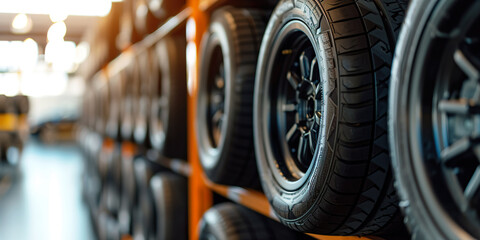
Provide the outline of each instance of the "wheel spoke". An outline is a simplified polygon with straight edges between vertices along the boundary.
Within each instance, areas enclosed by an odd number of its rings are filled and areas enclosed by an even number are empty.
[[[291,71],[290,70],[287,74],[287,79],[294,90],[297,90],[298,86],[301,81],[298,75],[295,73]]]
[[[310,61],[306,55],[305,54],[305,50],[300,56],[299,58],[300,62],[300,68],[303,80],[307,80],[309,79],[310,69]]]
[[[467,185],[467,186],[464,193],[466,198],[470,201],[476,195],[477,195],[480,188],[480,167],[477,167],[472,177]]]
[[[311,131],[308,135],[308,141],[309,139],[308,143],[309,141],[310,154],[311,152],[312,156],[315,151],[314,140],[313,142]]]
[[[322,94],[322,85],[319,83],[316,87],[315,91],[316,97],[317,99],[322,97],[321,92]]]
[[[441,100],[438,105],[439,110],[447,113],[454,114],[459,114],[463,115],[472,114],[480,114],[480,106],[466,99],[453,99],[449,100]]]
[[[480,77],[479,69],[468,59],[462,51],[458,49],[458,50],[455,51],[454,55],[454,59],[457,64],[467,75],[471,79],[477,79],[477,81]]]
[[[468,137],[464,137],[446,148],[442,150],[440,155],[443,163],[447,165],[451,165],[452,161],[458,159],[458,157],[471,150],[472,146],[472,142],[470,138]]]
[[[308,156],[309,146],[310,146],[308,134],[302,134],[302,135],[299,141],[298,148],[297,158],[300,162],[304,162]]]
[[[292,103],[290,104],[285,104],[282,106],[282,110],[285,112],[295,112],[297,111],[296,106],[296,105]]]
[[[310,73],[309,78],[310,82],[314,83],[317,79],[313,79],[315,74],[314,73],[314,72],[316,68],[317,63],[317,59],[316,58],[312,58],[314,59],[311,61],[310,69]]]
[[[320,111],[316,111],[315,114],[315,124],[319,126],[320,126],[321,116],[322,115]]]
[[[288,131],[286,135],[286,138],[287,142],[290,142],[296,134],[298,131],[298,125],[296,124],[294,124]]]

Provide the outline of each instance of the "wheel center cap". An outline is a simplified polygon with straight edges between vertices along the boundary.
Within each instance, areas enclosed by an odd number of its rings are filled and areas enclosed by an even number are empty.
[[[307,120],[312,120],[314,117],[315,116],[316,102],[313,96],[311,96],[307,99],[306,104],[306,116]]]

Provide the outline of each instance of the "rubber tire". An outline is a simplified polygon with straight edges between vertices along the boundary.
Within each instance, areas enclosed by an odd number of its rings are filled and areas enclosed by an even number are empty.
[[[166,19],[170,16],[172,16],[178,13],[186,3],[186,1],[184,0],[171,1],[159,0],[145,0],[148,2],[148,6],[150,11],[156,18],[161,19]]]
[[[157,174],[150,180],[150,187],[155,201],[156,223],[156,240],[184,240],[188,239],[188,192],[187,179],[181,176],[171,173],[166,172]]]
[[[468,232],[479,232],[474,223],[471,224],[475,230],[471,231],[467,230],[462,223],[455,221],[452,212],[459,211],[453,200],[447,200],[446,187],[440,180],[439,174],[433,174],[433,169],[428,169],[426,163],[419,163],[423,160],[416,156],[421,154],[414,153],[411,147],[413,137],[409,125],[414,124],[411,120],[413,116],[404,115],[408,108],[412,98],[412,86],[416,80],[415,68],[420,68],[428,47],[428,39],[431,35],[426,31],[436,31],[447,36],[445,32],[449,30],[457,34],[463,25],[458,23],[460,19],[473,4],[479,5],[477,1],[448,1],[440,0],[424,1],[414,0],[406,17],[396,52],[392,73],[392,86],[390,90],[390,106],[391,110],[389,114],[390,144],[392,151],[392,159],[397,181],[396,187],[401,199],[401,206],[405,216],[405,222],[415,240],[426,239],[430,240],[439,239],[478,239],[478,236]],[[429,21],[439,18],[444,22],[444,29],[434,29],[434,24]],[[441,9],[450,9],[448,14],[440,15]],[[425,140],[421,143],[424,147],[430,145]],[[446,203],[441,203],[439,196],[443,198]],[[442,49],[435,49],[434,51],[445,51]],[[418,135],[423,130],[417,129]],[[422,104],[414,102],[417,107]],[[470,14],[476,14],[470,10]]]
[[[121,164],[121,200],[119,214],[119,221],[120,229],[121,233],[128,234],[132,233],[132,228],[134,209],[137,199],[138,192],[136,184],[135,175],[134,163],[137,157],[131,157],[127,155],[122,155]]]
[[[152,92],[151,116],[149,129],[150,143],[157,150],[165,157],[187,159],[187,126],[186,117],[187,102],[186,69],[186,55],[185,51],[186,47],[186,42],[184,37],[166,37],[159,42],[156,46],[156,57],[154,60],[152,73],[157,77],[153,79],[151,88]],[[164,108],[160,111],[160,101],[163,102]],[[159,128],[158,123],[161,122],[163,127]]]
[[[138,67],[136,59],[132,59],[130,64],[126,67],[125,72],[126,76],[123,86],[125,86],[123,94],[122,105],[121,132],[121,136],[123,141],[133,141],[134,121],[135,112],[136,110],[134,104],[139,85]]]
[[[284,0],[279,3],[274,11],[267,27],[260,51],[256,77],[254,118],[256,154],[264,191],[272,206],[273,210],[282,223],[297,231],[334,235],[362,235],[395,233],[397,226],[401,225],[401,214],[398,207],[398,201],[393,186],[392,171],[390,167],[389,150],[387,135],[387,105],[390,70],[396,38],[403,13],[407,5],[407,1],[376,1],[362,0],[341,1],[327,0],[320,2],[309,0]],[[264,141],[268,134],[264,134],[262,97],[268,93],[264,83],[271,49],[276,40],[276,35],[285,24],[294,19],[299,19],[305,23],[314,40],[313,45],[317,55],[323,49],[325,61],[318,65],[326,69],[328,95],[324,95],[328,110],[324,116],[328,122],[325,137],[320,138],[309,171],[305,176],[306,181],[295,190],[284,189],[272,174],[279,169],[270,166]]]
[[[211,208],[204,214],[200,223],[199,232],[200,230],[199,239],[202,240],[216,239],[223,240],[238,240],[261,239],[269,239],[273,240],[278,239],[301,239],[306,238],[304,235],[284,227],[278,223],[240,205],[232,203],[221,203]]]
[[[249,9],[236,9],[232,7],[224,7],[214,12],[210,26],[202,41],[202,47],[200,53],[200,74],[197,105],[197,139],[201,164],[207,176],[216,183],[254,188],[260,188],[254,153],[252,117],[253,101],[253,91],[256,63],[262,35],[263,35],[267,16],[264,11]],[[219,45],[222,50],[223,59],[225,68],[225,103],[224,123],[222,127],[223,136],[215,148],[209,139],[207,112],[208,107],[207,90],[209,67],[215,50]]]
[[[134,139],[137,144],[147,147],[149,147],[149,142],[148,129],[150,117],[151,101],[151,97],[150,90],[152,74],[151,71],[151,56],[149,50],[139,53],[138,60],[138,64],[140,69],[139,74],[140,79],[139,84],[139,91],[137,95],[136,100],[135,106],[137,110],[134,120]]]
[[[123,92],[124,86],[123,86],[125,75],[125,70],[120,70],[112,75],[109,80],[108,85],[109,83],[110,96],[109,119],[107,123],[106,128],[107,136],[113,139],[117,140],[121,140],[121,127],[122,106]]]
[[[155,206],[153,194],[150,188],[150,180],[155,174],[164,169],[161,167],[152,163],[144,157],[137,157],[134,162],[134,170],[137,193],[136,199],[133,210],[134,223],[133,221],[133,236],[140,235],[144,237],[144,239],[152,239],[155,237],[156,221]]]

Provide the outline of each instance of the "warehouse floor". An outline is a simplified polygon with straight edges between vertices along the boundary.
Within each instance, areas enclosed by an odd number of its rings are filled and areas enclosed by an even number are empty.
[[[26,146],[22,159],[20,174],[16,177],[3,177],[0,181],[0,239],[4,240],[45,239],[51,240],[62,239],[95,239],[90,221],[87,208],[82,200],[81,189],[82,157],[78,149],[72,145],[44,145],[32,139]]]

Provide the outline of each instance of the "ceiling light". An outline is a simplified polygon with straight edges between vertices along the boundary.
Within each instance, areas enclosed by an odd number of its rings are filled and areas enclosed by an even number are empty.
[[[30,17],[25,14],[21,13],[18,13],[14,18],[11,25],[11,30],[13,33],[20,34],[24,34],[30,32],[32,28],[32,21]]]
[[[56,41],[63,41],[64,38],[66,34],[67,29],[65,23],[62,21],[61,21],[53,24],[52,24],[48,30],[47,34],[47,38],[49,42]]]
[[[111,0],[84,0],[80,1],[76,0],[41,0],[43,1],[35,0],[15,0],[13,1],[2,1],[0,9],[0,13],[16,13],[39,14],[47,14],[47,15],[52,13],[52,9],[56,9],[60,8],[64,14],[70,15],[83,16],[106,16],[110,12],[111,8]],[[66,6],[63,9],[62,6]]]

